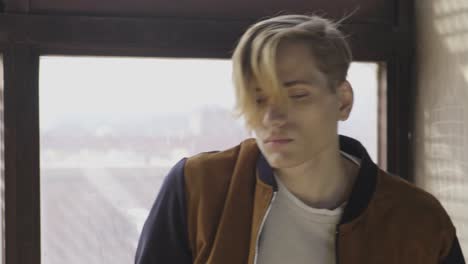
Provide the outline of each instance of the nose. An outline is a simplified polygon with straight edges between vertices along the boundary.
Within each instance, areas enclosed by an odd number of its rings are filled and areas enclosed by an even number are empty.
[[[269,126],[278,127],[282,126],[286,123],[287,119],[287,111],[286,109],[282,109],[279,105],[274,104],[270,104],[266,107],[263,118],[263,123],[265,126]]]

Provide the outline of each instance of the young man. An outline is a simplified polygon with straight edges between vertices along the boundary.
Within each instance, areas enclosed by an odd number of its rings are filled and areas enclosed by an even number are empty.
[[[353,103],[353,90],[346,77],[352,59],[350,50],[343,36],[334,23],[316,16],[286,15],[264,20],[250,27],[242,37],[233,55],[237,115],[245,117],[248,130],[255,133],[255,138],[250,138],[227,150],[202,153],[179,161],[168,174],[143,229],[136,254],[135,264],[188,263],[238,264],[245,263],[314,263],[383,264],[388,263],[409,264],[464,263],[455,228],[443,207],[433,196],[396,176],[392,176],[378,168],[371,160],[365,148],[356,140],[337,134],[337,122],[348,119]]]

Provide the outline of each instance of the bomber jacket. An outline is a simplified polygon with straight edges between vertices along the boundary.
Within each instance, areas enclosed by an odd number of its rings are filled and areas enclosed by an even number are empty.
[[[265,219],[278,188],[273,176],[273,171],[257,146],[255,139],[249,138],[232,148],[222,151],[203,152],[188,158],[184,157],[173,166],[167,175],[142,230],[135,256],[135,264],[190,263],[231,264],[256,263],[258,245]],[[336,227],[335,241],[336,263],[343,264],[437,264],[465,264],[464,259],[453,223],[442,205],[434,196],[399,177],[390,174],[380,169],[373,163],[366,150],[357,140],[339,135],[340,149],[345,152],[361,159],[361,166],[350,195],[339,222]]]

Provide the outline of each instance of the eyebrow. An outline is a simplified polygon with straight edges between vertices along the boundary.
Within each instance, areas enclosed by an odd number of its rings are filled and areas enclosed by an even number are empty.
[[[291,80],[293,81],[288,81],[283,83],[283,85],[287,87],[294,86],[294,85],[301,84],[312,85],[313,83],[309,81],[303,80]]]
[[[288,88],[288,87],[300,84],[313,85],[313,83],[312,81],[302,80],[294,80],[290,81],[287,81],[282,84],[286,87],[284,88]],[[262,89],[258,88],[256,88],[255,91],[262,91]]]

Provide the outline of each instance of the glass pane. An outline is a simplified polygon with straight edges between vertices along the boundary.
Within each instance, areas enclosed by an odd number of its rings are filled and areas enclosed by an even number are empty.
[[[53,264],[111,263],[116,264],[132,263],[140,232],[164,177],[170,168],[181,158],[205,151],[220,150],[236,145],[248,136],[243,128],[243,122],[232,119],[230,112],[234,104],[234,91],[231,84],[231,64],[228,60],[189,59],[73,57],[42,56],[40,62],[40,93],[41,223],[42,263]],[[367,73],[357,77],[355,88],[372,93],[364,96],[375,97],[373,75],[369,74],[376,66],[363,66],[357,69],[354,63],[350,72],[357,75],[361,70]],[[366,111],[355,109],[353,115],[362,114],[367,116],[355,119],[362,125],[365,120],[375,120],[367,105],[356,103],[365,107]],[[366,145],[377,148],[374,135],[370,134],[369,139],[364,139]],[[342,128],[346,134],[352,134],[354,130],[351,125]],[[373,154],[376,150],[368,149]]]
[[[40,63],[40,110],[42,263],[54,264],[91,263],[132,263],[140,232],[162,180],[170,168],[182,157],[215,149],[223,149],[237,144],[246,137],[242,124],[229,116],[234,103],[234,94],[229,73],[231,68],[229,60],[152,59],[138,58],[42,57]]]
[[[378,135],[379,131],[378,126],[378,99],[379,94],[378,75],[378,63],[355,62],[351,64],[348,74],[348,79],[353,88],[354,94],[354,104],[349,119],[343,122],[339,122],[339,133],[345,135],[349,136],[358,140],[365,146],[374,162],[378,162]]]

